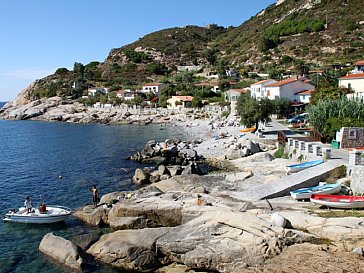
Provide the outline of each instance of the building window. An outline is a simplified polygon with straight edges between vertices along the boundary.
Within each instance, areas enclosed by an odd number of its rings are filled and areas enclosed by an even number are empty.
[[[234,96],[231,96],[231,101],[236,101],[236,98],[238,97]]]
[[[350,83],[348,83],[348,89],[352,89],[352,84]]]

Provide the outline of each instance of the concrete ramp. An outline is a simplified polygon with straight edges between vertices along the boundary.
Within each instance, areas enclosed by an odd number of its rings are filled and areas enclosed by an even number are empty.
[[[330,171],[346,163],[344,160],[334,160],[332,159],[328,161],[316,166],[285,177],[282,177],[280,180],[266,184],[260,185],[243,192],[232,192],[230,193],[233,198],[245,201],[257,201],[263,199],[267,199],[285,196],[285,195],[289,195],[290,191],[299,189],[301,188],[315,186],[319,182],[324,180],[328,173]]]

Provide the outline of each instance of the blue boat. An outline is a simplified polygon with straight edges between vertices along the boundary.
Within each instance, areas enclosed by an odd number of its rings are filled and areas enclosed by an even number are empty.
[[[295,200],[310,199],[311,194],[334,194],[340,192],[341,188],[341,184],[339,183],[335,183],[337,184],[329,184],[321,185],[313,187],[304,188],[293,191],[290,192],[291,195]]]
[[[287,174],[295,173],[300,171],[311,167],[316,166],[324,162],[324,160],[316,160],[312,161],[304,162],[303,163],[291,165],[285,167]]]

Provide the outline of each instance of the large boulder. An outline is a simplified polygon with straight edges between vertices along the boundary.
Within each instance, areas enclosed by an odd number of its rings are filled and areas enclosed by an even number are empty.
[[[87,206],[83,208],[76,211],[73,215],[82,221],[85,222],[90,225],[95,226],[101,226],[105,223],[107,222],[108,216],[108,211],[109,209],[102,206],[100,206],[96,208],[94,208],[90,206]]]
[[[143,170],[139,168],[135,170],[135,173],[132,179],[132,180],[136,185],[140,186],[145,185],[150,183],[149,179],[150,175],[150,174]]]
[[[172,232],[166,234],[157,240],[157,247],[160,253],[164,255],[166,260],[184,264],[195,269],[222,272],[244,272],[247,266],[256,266],[262,264],[268,259],[280,254],[288,246],[293,244],[311,240],[313,236],[298,231],[286,230],[280,227],[272,226],[269,222],[259,218],[255,215],[251,213],[234,212],[230,210],[216,209],[208,210],[209,206],[204,206],[206,211],[200,216],[178,227]]]
[[[98,242],[91,246],[87,252],[96,257],[96,259],[104,263],[110,264],[118,269],[142,272],[150,272],[160,267],[160,263],[158,257],[155,246],[156,241],[171,230],[171,228],[158,228],[156,229],[126,230],[118,231],[102,236]]]
[[[144,217],[144,218],[154,222],[158,225],[167,227],[180,225],[182,222],[182,205],[178,202],[173,202],[169,199],[165,199],[159,198],[159,195],[154,197],[133,199],[122,202],[116,203],[111,209],[108,215],[108,220],[111,224],[116,218],[123,217]]]
[[[227,148],[226,154],[226,158],[230,160],[232,160],[240,158],[243,156],[242,151],[243,150],[239,149],[229,148],[228,150]]]
[[[86,255],[81,248],[77,246],[70,241],[58,236],[53,235],[52,233],[47,233],[43,238],[39,246],[39,250],[62,264],[74,270],[79,270],[81,271],[86,259]]]

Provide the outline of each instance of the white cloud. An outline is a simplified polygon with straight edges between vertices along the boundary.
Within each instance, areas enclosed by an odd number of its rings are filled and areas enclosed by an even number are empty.
[[[46,68],[42,67],[27,67],[29,68],[24,68],[16,69],[12,70],[0,71],[0,76],[1,74],[2,78],[6,77],[10,79],[28,80],[31,81],[42,78],[55,72],[55,69]]]

